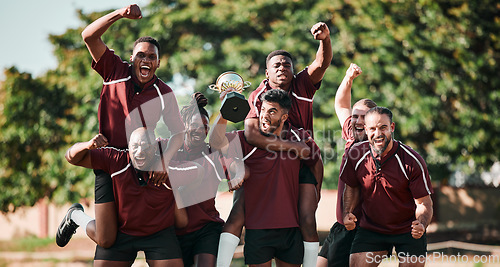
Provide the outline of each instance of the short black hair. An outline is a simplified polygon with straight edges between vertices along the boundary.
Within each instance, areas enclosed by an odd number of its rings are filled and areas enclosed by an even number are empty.
[[[288,51],[284,50],[275,50],[268,54],[268,56],[266,58],[266,66],[271,58],[275,56],[280,55],[288,57],[293,63],[293,58],[291,54]]]
[[[158,56],[160,56],[160,45],[158,41],[152,37],[150,36],[144,36],[139,38],[134,42],[134,46],[133,47],[135,48],[137,44],[144,42],[147,42],[152,44],[156,46],[158,50]]]
[[[281,108],[285,109],[286,113],[291,109],[292,104],[291,99],[287,92],[281,89],[272,89],[270,90],[269,90],[261,96],[261,100],[262,102],[266,101],[279,104]]]
[[[373,113],[382,115],[385,114],[389,117],[391,124],[393,121],[392,122],[393,116],[393,114],[389,108],[383,107],[378,106],[373,108],[372,108],[366,112],[365,117],[365,119],[368,115]]]

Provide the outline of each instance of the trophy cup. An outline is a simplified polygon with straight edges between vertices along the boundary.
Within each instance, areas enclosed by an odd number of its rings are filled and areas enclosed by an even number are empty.
[[[236,72],[229,71],[221,74],[217,79],[216,84],[211,84],[208,88],[217,91],[221,93],[231,88],[235,90],[226,94],[225,98],[222,102],[220,111],[223,118],[232,122],[236,123],[244,120],[250,110],[250,107],[245,97],[240,93],[245,89],[249,87],[251,83],[247,81],[244,81],[242,77]]]

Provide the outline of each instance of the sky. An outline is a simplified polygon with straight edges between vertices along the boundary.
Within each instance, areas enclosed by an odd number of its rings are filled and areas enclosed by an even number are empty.
[[[49,34],[62,34],[68,29],[83,26],[78,18],[77,9],[82,9],[85,13],[113,9],[117,9],[135,3],[141,7],[146,5],[151,1],[147,0],[135,0],[131,1],[117,0],[47,0],[43,1],[33,0],[12,0],[8,1],[3,1],[0,11],[0,35],[3,39],[0,43],[0,51],[2,51],[0,58],[0,80],[4,79],[4,69],[14,66],[21,72],[27,72],[33,74],[35,77],[43,75],[46,71],[57,67],[57,61],[53,53],[53,49],[52,45],[48,39]]]

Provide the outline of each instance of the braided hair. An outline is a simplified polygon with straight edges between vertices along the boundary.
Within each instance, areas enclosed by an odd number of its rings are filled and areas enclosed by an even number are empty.
[[[207,110],[204,107],[208,104],[208,100],[201,92],[197,92],[192,95],[192,98],[189,104],[183,107],[182,108],[180,112],[182,120],[183,120],[184,124],[185,124],[189,123],[191,119],[195,114],[199,112],[202,115],[209,117]]]

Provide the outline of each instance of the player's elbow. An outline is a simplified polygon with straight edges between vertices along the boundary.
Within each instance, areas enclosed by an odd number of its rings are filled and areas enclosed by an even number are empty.
[[[114,245],[116,238],[116,230],[111,230],[111,229],[108,231],[94,232],[95,236],[95,240],[96,244],[104,248],[109,248]]]
[[[87,43],[88,43],[89,40],[91,36],[88,31],[87,29],[84,29],[81,34],[81,36],[84,42]]]
[[[99,239],[97,243],[97,244],[103,248],[110,248],[115,242],[116,236],[112,237]]]
[[[99,39],[101,37],[96,36],[95,32],[91,32],[93,31],[87,28],[86,28],[82,31],[81,35],[83,40],[87,45],[92,43]]]
[[[76,161],[75,163],[74,158],[70,156],[70,149],[72,148],[68,149],[65,155],[65,160],[66,158],[67,162],[73,165],[76,165]]]

